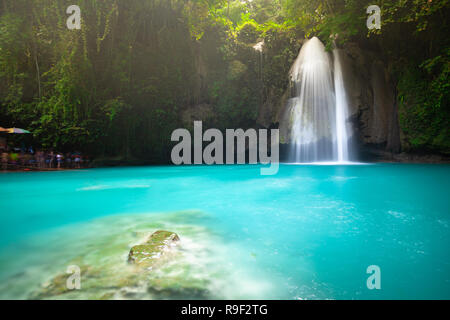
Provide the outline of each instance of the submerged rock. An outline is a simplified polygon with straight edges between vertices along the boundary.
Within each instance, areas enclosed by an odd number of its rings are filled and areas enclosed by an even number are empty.
[[[98,299],[101,300],[113,300],[115,295],[115,292],[108,292],[104,294]]]
[[[175,245],[179,238],[177,234],[172,232],[159,230],[153,233],[146,242],[146,243],[132,247],[129,253],[128,258],[128,262],[136,265],[141,267],[150,268],[154,266],[171,246]]]
[[[72,259],[66,264],[80,266],[81,284],[81,290],[70,290],[67,286],[67,281],[71,274],[60,271],[47,279],[40,287],[29,294],[28,299],[92,299],[105,300],[128,299],[209,299],[212,295],[210,288],[210,276],[206,273],[193,272],[193,266],[190,260],[186,258],[184,254],[194,254],[189,248],[183,248],[177,234],[173,232],[160,230],[148,235],[144,242],[131,248],[128,255],[128,262],[123,259],[123,244],[112,250],[109,246],[111,242],[106,241],[89,249],[96,248],[101,256],[100,260],[87,255]],[[139,236],[143,235],[146,231],[140,231]]]
[[[128,259],[129,263],[139,266],[140,270],[135,276],[140,280],[145,280],[139,284],[145,283],[146,293],[150,295],[152,299],[206,299],[210,297],[209,284],[209,280],[204,278],[190,275],[191,266],[180,260],[180,250],[169,250],[180,240],[177,234],[169,231],[155,231],[144,244],[134,246],[130,251]],[[144,294],[138,290],[136,285],[132,286],[128,285],[123,287],[117,296],[126,299],[135,299]],[[143,278],[142,279],[142,275],[147,275]],[[138,282],[134,280],[135,284]]]
[[[63,295],[75,291],[67,287],[67,281],[71,274],[66,273],[62,273],[55,276],[46,282],[43,283],[39,289],[31,294],[30,299],[35,300],[46,299]],[[90,266],[85,265],[81,265],[80,267],[81,275],[80,273],[81,279],[85,279],[88,284],[87,279],[93,279],[98,278],[102,275],[100,270],[96,270]]]
[[[198,276],[193,276],[190,272],[190,267],[186,265],[172,265],[163,267],[160,273],[159,270],[153,276],[148,279],[148,283],[147,292],[151,294],[153,298],[158,299],[208,299],[211,297],[211,293],[209,289],[210,281],[206,277]]]
[[[159,300],[164,299],[189,300],[205,300],[210,299],[211,295],[210,291],[205,287],[201,287],[185,285],[181,285],[177,284],[178,285],[164,286],[166,287],[150,286],[148,288],[148,293],[151,294],[154,298]]]

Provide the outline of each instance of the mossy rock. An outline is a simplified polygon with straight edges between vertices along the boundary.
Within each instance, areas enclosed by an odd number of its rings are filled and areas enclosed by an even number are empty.
[[[140,281],[143,281],[141,280],[145,279],[145,275],[141,273],[132,273],[134,274],[129,274],[129,275],[120,279],[116,284],[118,288],[129,287],[134,287],[139,285]]]
[[[153,233],[146,242],[146,243],[132,247],[129,253],[128,262],[141,267],[150,268],[154,267],[159,260],[164,256],[166,249],[175,244],[179,239],[178,235],[172,232],[159,230]]]
[[[57,275],[48,281],[42,284],[41,288],[35,292],[31,295],[31,299],[44,299],[62,295],[73,291],[74,290],[67,287],[67,281],[71,274],[64,273]],[[80,267],[81,275],[80,273],[81,279],[89,279],[96,278],[101,276],[101,272],[92,268],[92,267],[85,265],[81,265]]]

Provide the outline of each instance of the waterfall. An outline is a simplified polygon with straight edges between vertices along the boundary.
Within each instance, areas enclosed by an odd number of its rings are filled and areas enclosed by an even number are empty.
[[[336,102],[336,134],[338,157],[338,162],[344,162],[349,160],[348,145],[348,136],[346,122],[348,115],[348,105],[345,90],[343,78],[340,54],[336,48],[333,52],[334,58],[334,79]]]
[[[290,72],[291,84],[291,97],[288,101],[287,112],[290,142],[290,157],[297,162],[315,162],[332,161],[344,162],[349,160],[348,153],[348,138],[346,122],[348,111],[339,53],[335,49],[333,61],[318,38],[314,37],[304,44]]]

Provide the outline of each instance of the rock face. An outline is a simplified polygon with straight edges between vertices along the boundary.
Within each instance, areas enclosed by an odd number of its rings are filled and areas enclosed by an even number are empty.
[[[146,243],[132,247],[129,253],[128,262],[135,265],[146,268],[151,268],[155,266],[160,259],[164,256],[166,252],[171,246],[175,245],[179,238],[177,234],[172,232],[159,230],[153,233],[146,242]]]
[[[398,116],[395,91],[395,87],[384,63],[372,52],[362,50],[354,43],[347,43],[342,50],[343,54],[341,55],[344,75],[344,79],[349,103],[350,119],[353,123],[358,142],[363,146],[374,146],[382,150],[396,153],[400,151],[400,131],[398,121]]]
[[[182,120],[184,128],[187,128],[193,130],[193,125],[194,121],[201,121],[207,126],[211,126],[215,124],[216,120],[216,115],[213,109],[212,105],[203,103],[205,104],[200,104],[187,109],[182,113]]]

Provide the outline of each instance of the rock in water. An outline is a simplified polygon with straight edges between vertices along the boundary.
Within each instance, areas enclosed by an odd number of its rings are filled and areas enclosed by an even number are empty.
[[[128,258],[128,262],[142,267],[149,268],[154,266],[157,261],[162,257],[169,247],[175,244],[179,239],[178,235],[172,232],[159,230],[153,233],[149,238],[145,244],[137,245],[131,248]]]

